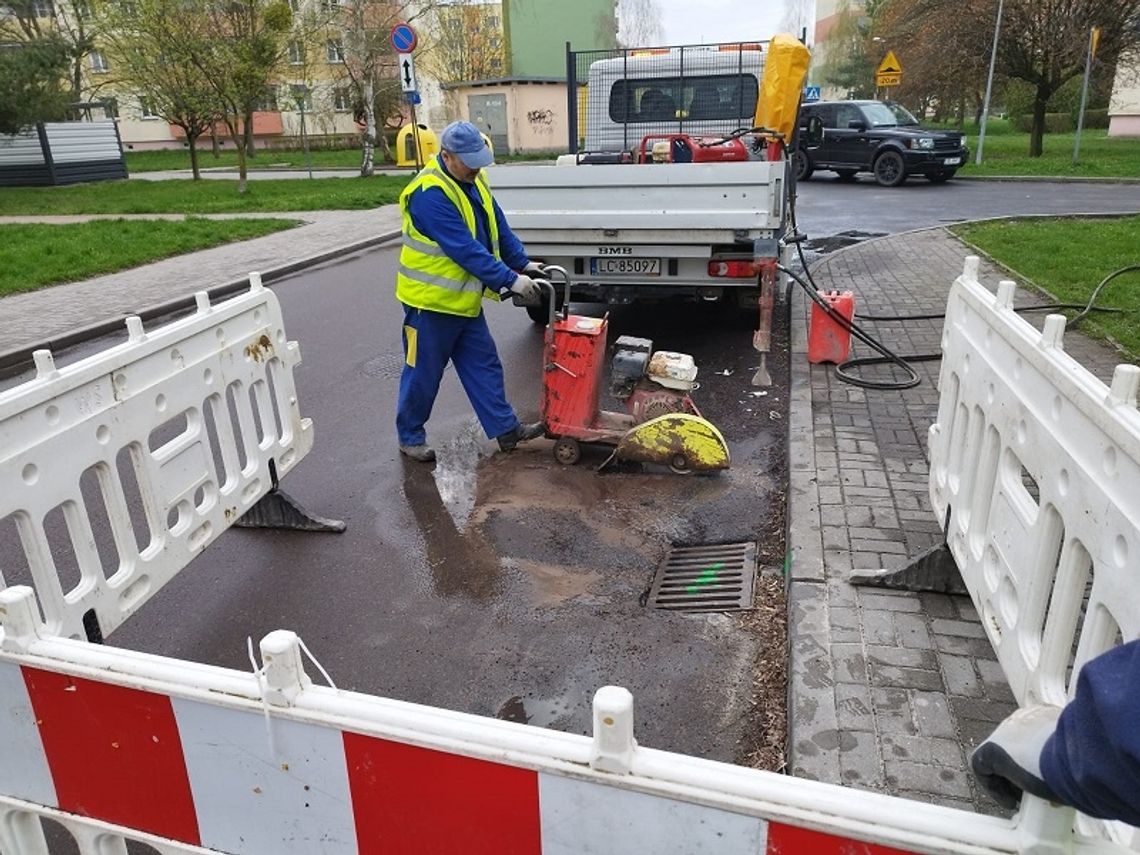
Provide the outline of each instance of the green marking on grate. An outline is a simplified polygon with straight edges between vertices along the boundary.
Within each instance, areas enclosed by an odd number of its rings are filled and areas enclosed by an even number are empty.
[[[756,544],[749,542],[692,546],[676,546],[671,549],[658,569],[651,585],[648,602],[654,608],[685,611],[733,611],[751,608],[756,572]]]

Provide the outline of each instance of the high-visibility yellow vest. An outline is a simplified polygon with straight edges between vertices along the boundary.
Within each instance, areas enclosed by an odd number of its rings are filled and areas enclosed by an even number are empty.
[[[497,293],[484,287],[482,283],[449,257],[435,240],[417,230],[409,212],[409,199],[417,189],[440,188],[459,210],[473,237],[477,237],[476,216],[470,200],[457,181],[446,173],[437,154],[405,188],[400,197],[403,225],[403,241],[397,274],[396,297],[403,303],[412,307],[469,317],[479,316],[483,294],[497,301]],[[496,259],[500,259],[499,232],[488,181],[481,171],[475,181],[487,219],[491,242],[491,251]]]

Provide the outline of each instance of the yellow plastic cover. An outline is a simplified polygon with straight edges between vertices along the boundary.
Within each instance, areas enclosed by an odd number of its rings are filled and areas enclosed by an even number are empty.
[[[756,125],[775,131],[783,135],[785,141],[790,141],[793,132],[802,91],[806,80],[810,56],[809,49],[793,36],[788,34],[777,34],[770,41],[758,98],[755,120]]]

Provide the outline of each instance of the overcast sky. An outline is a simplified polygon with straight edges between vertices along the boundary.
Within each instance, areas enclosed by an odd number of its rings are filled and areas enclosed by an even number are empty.
[[[716,42],[760,40],[768,39],[778,31],[784,15],[784,0],[682,0],[656,0],[663,13],[665,42],[672,45]]]

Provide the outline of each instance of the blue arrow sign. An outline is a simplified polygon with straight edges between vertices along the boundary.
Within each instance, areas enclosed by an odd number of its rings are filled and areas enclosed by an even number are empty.
[[[812,86],[805,86],[803,92],[803,99],[805,103],[815,102],[821,100],[821,87],[817,85]]]
[[[390,39],[390,43],[394,51],[398,53],[410,53],[416,47],[418,40],[415,32],[409,24],[401,22],[394,25],[391,30]]]

